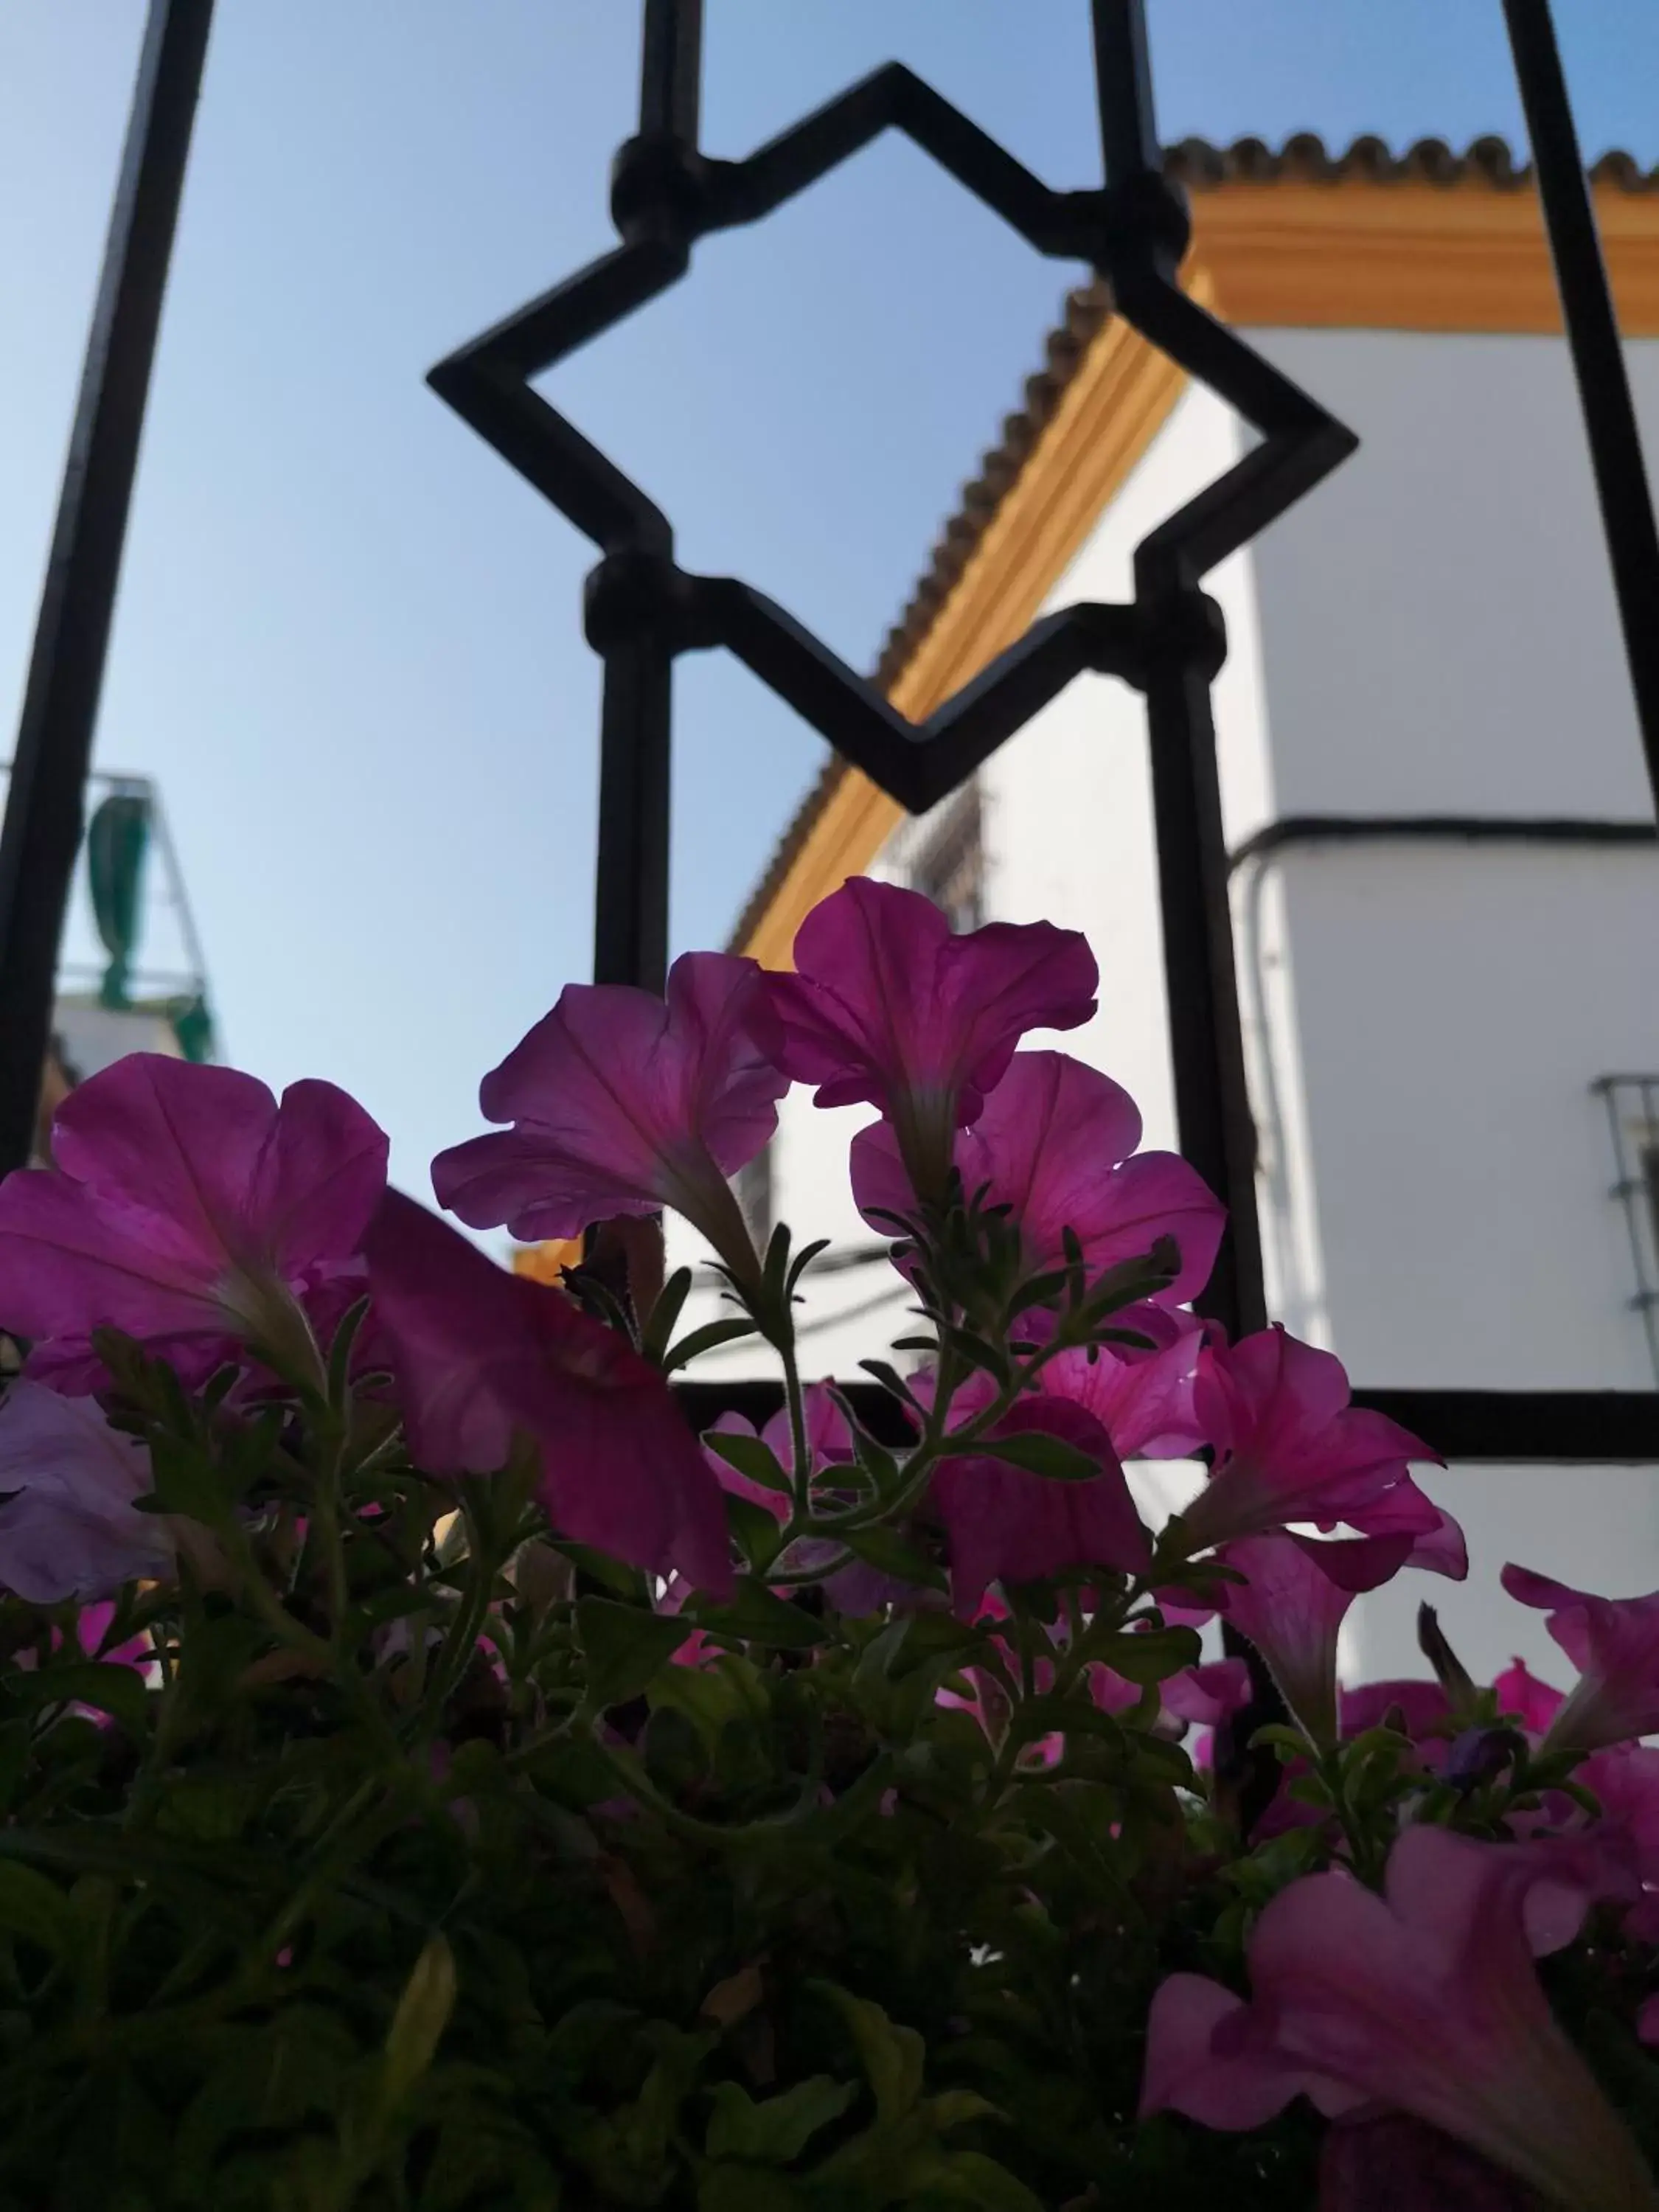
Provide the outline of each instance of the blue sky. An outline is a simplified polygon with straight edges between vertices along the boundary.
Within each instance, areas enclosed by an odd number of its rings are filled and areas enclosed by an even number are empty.
[[[399,1176],[418,1188],[431,1152],[474,1129],[476,1082],[588,960],[599,675],[580,635],[580,592],[591,550],[423,387],[440,356],[607,246],[606,164],[633,120],[638,21],[629,0],[222,0],[165,325],[105,702],[100,758],[161,779],[233,1057],[276,1085],[313,1073],[345,1083],[392,1129]],[[549,391],[669,507],[688,564],[746,574],[867,665],[964,478],[1030,371],[1072,271],[1036,260],[906,147],[883,143],[755,232],[708,241],[686,284],[555,376]],[[0,12],[0,308],[9,336],[0,432],[0,705],[14,724],[142,17],[139,0],[10,0]],[[1153,0],[1154,60],[1164,137],[1260,135],[1522,136],[1495,0]],[[1091,182],[1097,167],[1084,0],[709,0],[704,139],[712,152],[738,154],[883,58],[907,59],[1056,185]],[[719,943],[822,751],[817,738],[729,664],[698,658],[679,664],[674,913],[676,944]],[[1659,10],[1648,0],[1557,0],[1584,142],[1659,161]]]

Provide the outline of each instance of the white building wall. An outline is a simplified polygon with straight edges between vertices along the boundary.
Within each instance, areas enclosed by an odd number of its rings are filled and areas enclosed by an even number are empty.
[[[1235,900],[1243,990],[1273,989],[1274,949],[1252,942],[1252,906],[1277,906],[1295,969],[1294,1030],[1276,1012],[1271,1026],[1301,1066],[1300,1127],[1285,1132],[1258,1083],[1264,1157],[1299,1158],[1318,1184],[1299,1242],[1318,1274],[1302,1303],[1362,1383],[1498,1388],[1652,1389],[1604,1105],[1589,1086],[1613,1070],[1659,1068],[1659,853],[1640,848],[1393,843],[1293,846],[1242,871]],[[1254,342],[1361,434],[1361,451],[1253,549],[1278,814],[1652,817],[1571,368],[1562,341],[1540,337],[1300,331],[1252,333]],[[1659,1468],[1454,1468],[1433,1486],[1468,1528],[1474,1572],[1461,1589],[1407,1576],[1361,1609],[1352,1656],[1360,1674],[1418,1673],[1411,1615],[1428,1596],[1479,1672],[1519,1651],[1552,1680],[1567,1670],[1541,1626],[1497,1590],[1497,1570],[1510,1557],[1613,1594],[1659,1585]],[[1659,454],[1659,343],[1626,349],[1650,451]]]

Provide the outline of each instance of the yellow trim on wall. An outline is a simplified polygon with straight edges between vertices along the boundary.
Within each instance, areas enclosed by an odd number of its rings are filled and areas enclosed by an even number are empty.
[[[1553,334],[1562,328],[1538,202],[1531,190],[1505,190],[1474,173],[1450,185],[1403,179],[1229,181],[1193,193],[1194,240],[1183,279],[1193,295],[1235,326]],[[1122,324],[1109,320],[1097,333],[984,533],[889,696],[912,719],[921,720],[1022,634],[1156,434],[1185,386],[1186,376]],[[841,769],[763,914],[741,948],[769,967],[787,968],[794,931],[812,904],[872,862],[903,815],[899,805],[852,769]],[[1659,195],[1600,186],[1595,207],[1622,326],[1627,337],[1659,337]]]

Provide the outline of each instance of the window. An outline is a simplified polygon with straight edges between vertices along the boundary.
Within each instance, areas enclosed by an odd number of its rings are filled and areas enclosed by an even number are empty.
[[[1634,1280],[1632,1304],[1642,1317],[1656,1378],[1659,1382],[1659,1074],[1603,1076],[1593,1087],[1606,1101],[1616,1176],[1610,1193],[1625,1212]]]
[[[945,913],[953,931],[960,933],[977,928],[984,920],[982,822],[978,785],[971,783],[943,807],[939,822],[925,826],[908,869],[912,887],[926,895]]]

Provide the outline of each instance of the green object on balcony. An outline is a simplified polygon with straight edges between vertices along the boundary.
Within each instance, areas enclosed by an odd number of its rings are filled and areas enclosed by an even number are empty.
[[[140,926],[140,901],[144,863],[150,839],[151,803],[146,793],[118,791],[105,799],[95,810],[87,830],[88,873],[94,921],[109,961],[100,988],[100,1002],[107,1008],[125,1009],[131,1006],[131,970]]]

